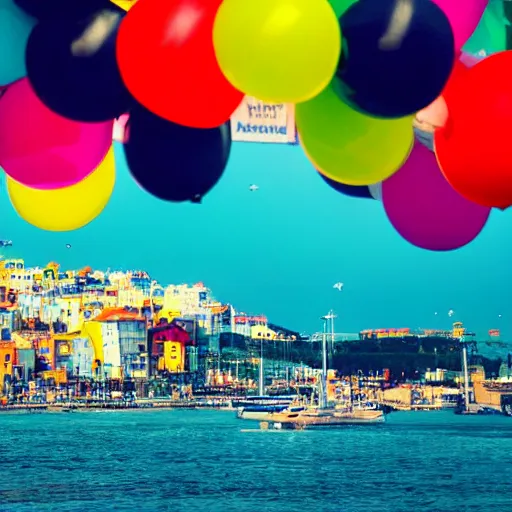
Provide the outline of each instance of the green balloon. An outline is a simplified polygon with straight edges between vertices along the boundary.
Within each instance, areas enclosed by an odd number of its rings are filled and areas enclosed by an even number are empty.
[[[296,123],[302,147],[319,172],[332,180],[349,185],[371,185],[385,180],[401,167],[409,155],[414,141],[412,117],[396,119],[377,119],[356,111],[340,100],[335,91],[335,86],[332,82],[321,94],[311,100],[296,105]]]
[[[492,0],[489,4],[480,22],[472,36],[464,46],[462,51],[475,55],[487,56],[502,51],[506,50],[506,27],[509,23],[505,16],[503,4],[502,0]]]
[[[359,0],[329,0],[329,4],[330,3],[338,18],[352,5],[358,1]]]

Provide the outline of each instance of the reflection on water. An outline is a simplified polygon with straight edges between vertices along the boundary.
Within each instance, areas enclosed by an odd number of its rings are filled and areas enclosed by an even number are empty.
[[[135,411],[64,414],[0,415],[0,512],[149,511],[198,511],[360,512],[371,510],[398,512],[424,512],[512,510],[512,419],[501,417],[458,417],[449,412],[391,414],[386,425],[343,428],[335,431],[291,432],[240,432],[257,425],[236,420],[233,413],[197,411]]]

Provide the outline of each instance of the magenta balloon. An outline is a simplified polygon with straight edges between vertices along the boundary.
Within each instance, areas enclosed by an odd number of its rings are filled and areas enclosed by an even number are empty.
[[[444,12],[451,24],[454,36],[456,51],[460,50],[474,32],[481,19],[488,4],[488,0],[433,0]]]
[[[410,157],[402,168],[383,183],[382,197],[385,210],[389,220],[398,233],[406,240],[417,247],[434,251],[447,251],[457,249],[471,242],[481,231],[489,217],[490,209],[471,202],[459,195],[444,178],[439,168],[434,154],[422,145],[416,142]]]
[[[27,79],[22,79],[9,86],[0,102],[0,165],[9,176],[16,181],[31,188],[44,189],[62,188],[76,184],[96,169],[106,155],[112,143],[113,121],[98,123],[81,123],[64,118],[52,112],[37,97]]]

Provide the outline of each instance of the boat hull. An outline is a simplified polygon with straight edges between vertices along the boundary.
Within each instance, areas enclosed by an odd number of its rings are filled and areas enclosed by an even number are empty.
[[[237,418],[247,420],[251,420],[262,421],[269,420],[273,415],[282,413],[289,409],[284,406],[276,406],[266,407],[262,407],[246,407],[248,408],[240,407],[237,411]]]
[[[242,409],[242,410],[237,411],[237,418],[247,420],[252,420],[261,421],[268,420],[272,415],[272,413],[266,412],[247,411]]]
[[[332,428],[338,428],[353,425],[370,425],[381,424],[385,422],[385,417],[382,411],[374,410],[363,411],[345,412],[307,412],[309,411],[294,413],[277,413],[269,416],[267,427],[282,429],[292,429],[296,430]],[[262,425],[263,429],[266,426]]]

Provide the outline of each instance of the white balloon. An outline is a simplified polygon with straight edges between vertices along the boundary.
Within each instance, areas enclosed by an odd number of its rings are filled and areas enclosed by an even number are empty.
[[[368,185],[368,188],[371,195],[375,200],[382,201],[382,183],[380,182],[372,185]]]

